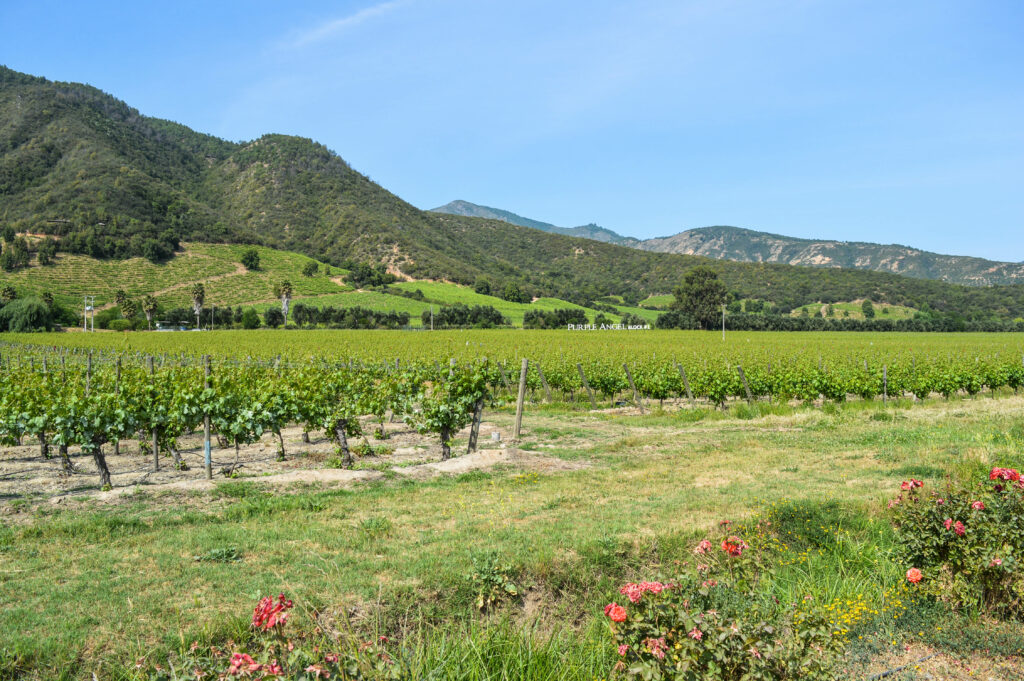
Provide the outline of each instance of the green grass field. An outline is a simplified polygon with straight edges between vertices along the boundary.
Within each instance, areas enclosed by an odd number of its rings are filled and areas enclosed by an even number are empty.
[[[861,601],[871,607],[851,627],[862,658],[903,654],[904,645],[952,647],[948,631],[975,632],[974,644],[958,642],[960,655],[1000,643],[1000,654],[1021,654],[1020,628],[996,635],[987,623],[915,613],[912,599],[897,607],[890,594],[902,589],[902,571],[890,562],[892,540],[883,516],[885,502],[908,476],[936,485],[948,474],[995,465],[1024,465],[1019,438],[1024,397],[907,405],[851,405],[833,410],[770,408],[647,414],[595,413],[541,409],[528,412],[520,464],[422,481],[391,479],[352,488],[263,488],[258,478],[221,482],[213,491],[145,490],[112,504],[81,498],[56,507],[37,497],[3,502],[15,510],[0,526],[5,617],[0,618],[0,672],[28,679],[132,678],[136,659],[156,661],[197,641],[204,645],[243,640],[253,602],[262,594],[284,591],[299,604],[292,627],[309,630],[316,613],[358,612],[354,628],[387,635],[404,646],[419,678],[606,679],[615,658],[601,611],[623,581],[670,577],[701,536],[716,536],[719,520],[737,523],[777,506],[801,508],[834,541],[811,553],[793,551],[763,598],[812,599],[823,606]],[[526,596],[483,618],[473,608],[472,560],[489,552],[508,564]],[[214,555],[227,547],[238,549],[240,562],[197,562],[193,556]],[[505,410],[487,416],[497,429],[508,429],[513,415]],[[779,531],[801,532],[802,520]],[[490,674],[486,659],[502,663]],[[518,667],[514,678],[499,672]]]

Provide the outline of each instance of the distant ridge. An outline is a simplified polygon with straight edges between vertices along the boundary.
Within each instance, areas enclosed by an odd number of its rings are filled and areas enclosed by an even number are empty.
[[[559,227],[549,223],[533,220],[505,210],[476,204],[462,200],[456,200],[437,208],[429,209],[433,212],[501,220],[508,223],[540,230],[548,232],[626,246],[637,247],[641,242],[637,239],[620,235],[613,231],[592,223],[586,225],[574,227]]]
[[[432,210],[438,212],[503,220],[513,224],[656,252],[701,256],[722,260],[830,268],[848,268],[890,273],[922,279],[937,280],[972,286],[1024,284],[1024,263],[1000,262],[975,257],[937,254],[902,245],[797,238],[731,226],[713,226],[687,230],[670,236],[641,240],[624,236],[593,224],[580,227],[566,228],[527,218],[505,210],[479,205],[460,200]]]

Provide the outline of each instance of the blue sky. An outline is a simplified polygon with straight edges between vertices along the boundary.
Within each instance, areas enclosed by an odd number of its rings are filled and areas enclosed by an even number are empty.
[[[634,237],[658,236],[705,225],[729,224],[796,236],[901,243],[941,252],[1024,261],[1024,2],[835,0],[774,2],[743,0],[605,2],[445,0],[121,3],[0,0],[0,64],[55,80],[89,82],[144,112],[232,140],[248,140],[269,132],[303,135],[322,142],[386,188],[423,209],[460,198],[566,226],[594,222]]]

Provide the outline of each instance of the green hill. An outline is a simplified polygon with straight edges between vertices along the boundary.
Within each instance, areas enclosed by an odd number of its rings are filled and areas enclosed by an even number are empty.
[[[135,265],[117,264],[120,259],[145,257],[177,268],[171,251],[183,242],[255,243],[316,258],[339,267],[366,260],[387,263],[392,270],[416,278],[469,284],[486,275],[497,287],[514,280],[532,297],[555,297],[581,304],[613,293],[633,298],[670,292],[689,268],[705,263],[719,272],[729,289],[742,297],[765,298],[788,310],[810,302],[870,299],[975,317],[1015,317],[1024,315],[1024,287],[970,288],[873,272],[717,261],[700,257],[650,252],[540,231],[500,221],[421,211],[369,180],[324,146],[307,139],[270,134],[252,142],[236,143],[197,133],[176,123],[150,118],[90,86],[49,81],[0,67],[0,222],[21,233],[56,235],[64,251],[110,260],[113,276],[129,276]],[[40,274],[32,267],[24,285]]]

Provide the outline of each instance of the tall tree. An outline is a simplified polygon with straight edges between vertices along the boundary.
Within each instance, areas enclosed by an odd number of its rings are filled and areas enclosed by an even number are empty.
[[[869,299],[865,299],[862,304],[862,312],[865,319],[873,319],[875,316],[875,310],[871,300]]]
[[[698,266],[686,274],[682,283],[673,291],[675,300],[670,307],[684,312],[694,319],[703,329],[712,328],[720,312],[721,306],[726,302],[727,296],[726,286],[718,279],[718,274],[710,268],[703,266]]]
[[[205,299],[205,286],[201,283],[196,283],[191,290],[193,309],[196,319],[196,328],[199,328],[200,320],[200,316]]]
[[[132,299],[127,299],[120,305],[120,310],[123,318],[128,319],[134,318],[138,311],[137,303]]]
[[[279,285],[275,286],[274,291],[275,296],[281,300],[282,306],[282,314],[285,325],[287,323],[290,301],[292,297],[293,291],[290,281],[284,280]]]
[[[151,295],[146,295],[143,300],[142,304],[142,308],[147,320],[148,329],[152,331],[152,320],[158,308],[158,304],[155,298]]]

